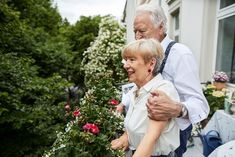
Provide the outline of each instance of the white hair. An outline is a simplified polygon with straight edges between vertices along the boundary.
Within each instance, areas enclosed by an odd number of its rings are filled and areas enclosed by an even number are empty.
[[[151,19],[154,25],[157,27],[161,24],[162,24],[164,32],[165,32],[166,34],[167,30],[166,26],[167,20],[166,16],[162,8],[158,5],[156,5],[145,3],[146,4],[139,5],[136,9],[136,15],[138,15],[144,12],[146,12],[150,13],[151,17]]]

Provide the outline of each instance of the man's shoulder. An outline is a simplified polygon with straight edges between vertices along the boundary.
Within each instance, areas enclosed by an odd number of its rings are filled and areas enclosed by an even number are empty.
[[[175,51],[173,52],[181,55],[192,54],[192,52],[189,48],[189,47],[184,44],[180,43],[176,43],[172,46],[171,50],[172,52]]]

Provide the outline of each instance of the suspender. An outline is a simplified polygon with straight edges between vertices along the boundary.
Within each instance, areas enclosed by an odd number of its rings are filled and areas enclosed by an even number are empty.
[[[167,60],[168,56],[170,52],[171,47],[176,43],[175,41],[171,41],[168,45],[166,51],[165,52],[165,56],[160,67],[159,71],[157,72],[162,73],[165,66],[165,64]]]

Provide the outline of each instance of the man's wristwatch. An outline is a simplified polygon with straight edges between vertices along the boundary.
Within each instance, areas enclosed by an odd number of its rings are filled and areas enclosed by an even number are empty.
[[[180,115],[177,117],[181,118],[179,117],[183,118],[187,116],[188,112],[188,111],[184,104],[180,103],[181,109]]]

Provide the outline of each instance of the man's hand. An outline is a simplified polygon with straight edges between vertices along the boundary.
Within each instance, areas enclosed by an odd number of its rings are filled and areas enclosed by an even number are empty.
[[[151,91],[151,95],[148,99],[147,105],[149,118],[154,119],[152,120],[163,121],[171,119],[169,118],[174,118],[179,116],[181,113],[181,108],[182,106],[178,104],[178,102],[173,101],[170,97],[166,95],[163,91],[156,90],[152,92]]]
[[[111,142],[111,148],[115,150],[118,149],[122,149],[124,151],[128,149],[129,148],[128,137],[126,133],[124,133],[120,138],[116,139]]]

